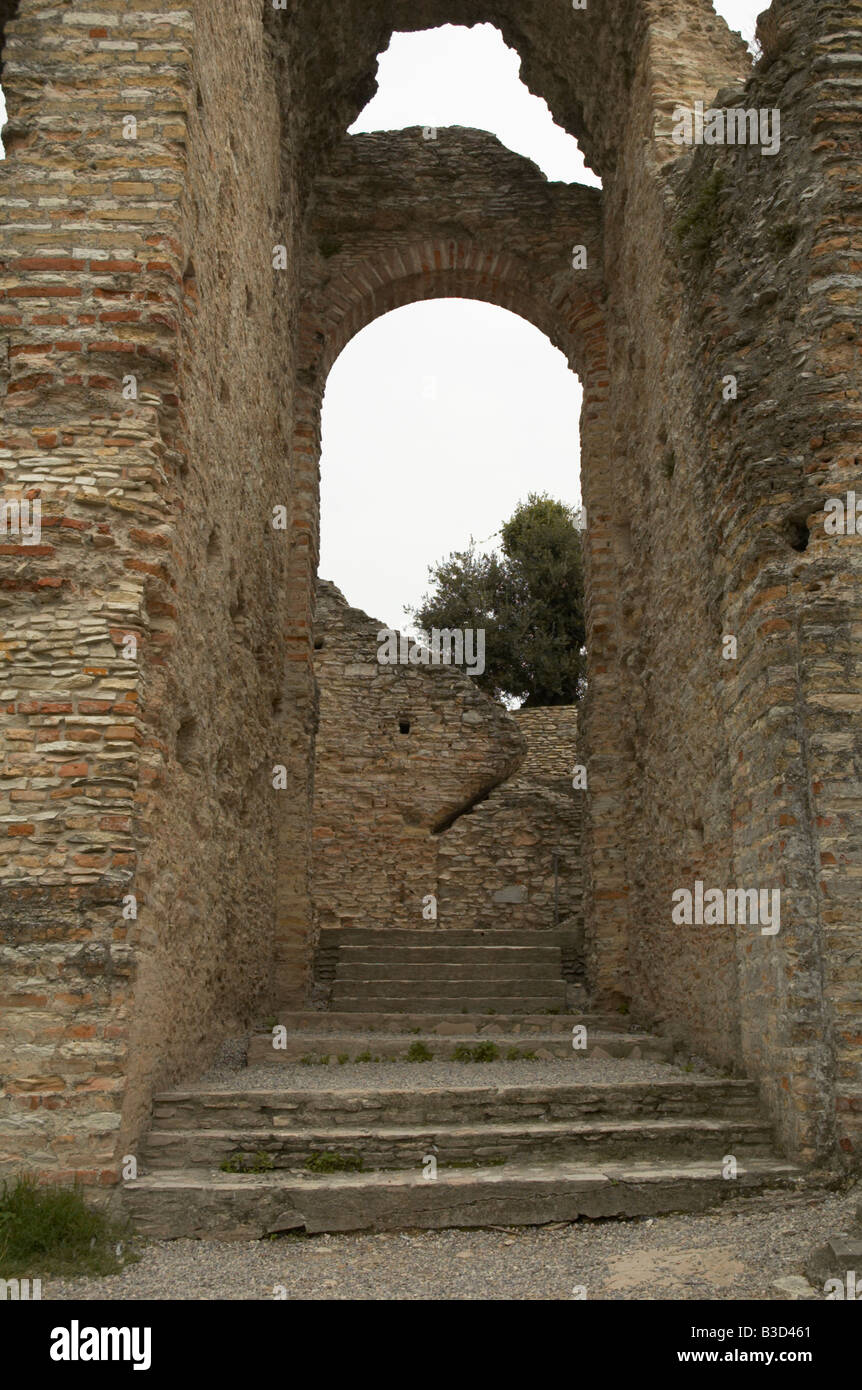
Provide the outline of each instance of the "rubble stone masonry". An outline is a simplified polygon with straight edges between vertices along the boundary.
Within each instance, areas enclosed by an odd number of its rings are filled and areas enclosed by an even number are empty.
[[[560,346],[585,386],[581,434],[588,624],[588,691],[577,738],[586,769],[586,956],[595,1001],[618,999],[704,1055],[754,1078],[789,1155],[858,1164],[862,1145],[862,712],[860,537],[825,532],[826,501],[862,489],[859,370],[862,0],[773,0],[758,66],[705,0],[605,0],[578,12],[562,0],[293,0],[281,11],[264,2],[7,0],[0,7],[7,157],[0,167],[0,465],[4,501],[42,501],[42,539],[0,536],[0,1070],[0,1165],[111,1184],[147,1126],[152,1088],[201,1070],[225,1036],[270,1006],[304,1000],[314,942],[310,885],[315,706],[313,632],[318,541],[319,415],[328,369],[350,337],[379,314],[415,299],[468,294],[524,314]],[[345,134],[374,91],[376,60],[393,30],[492,22],[522,58],[522,74],[602,177],[602,191],[548,183],[533,166],[479,132]],[[671,893],[698,879],[710,886],[781,888],[781,932],[671,925]],[[673,110],[696,101],[781,110],[781,150],[674,144]],[[573,245],[587,246],[587,270],[573,269]]]
[[[319,689],[319,721],[316,740],[312,877],[315,914],[319,926],[416,928],[438,924],[438,849],[445,827],[512,772],[524,758],[524,743],[514,718],[480,691],[469,676],[453,666],[378,664],[378,635],[386,626],[349,606],[336,586],[319,580],[315,632],[315,668]]]

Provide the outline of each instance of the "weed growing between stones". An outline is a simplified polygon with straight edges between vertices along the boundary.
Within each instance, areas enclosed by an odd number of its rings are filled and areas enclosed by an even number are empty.
[[[476,1169],[488,1167],[504,1166],[508,1159],[504,1156],[490,1158],[463,1160],[455,1160],[438,1163],[438,1167],[461,1169]]]
[[[310,1172],[325,1174],[339,1172],[363,1172],[363,1159],[361,1155],[350,1153],[341,1154],[336,1151],[313,1151],[305,1166]]]
[[[453,1054],[453,1059],[462,1062],[491,1062],[497,1060],[500,1056],[499,1048],[493,1043],[485,1042],[471,1048],[463,1044],[456,1045]]]
[[[32,1275],[104,1275],[120,1272],[124,1265],[139,1258],[129,1248],[132,1233],[126,1224],[113,1221],[103,1212],[91,1208],[86,1204],[79,1188],[41,1187],[29,1176],[21,1176],[12,1184],[4,1182],[0,1198],[0,1279]]]
[[[702,263],[711,250],[720,228],[721,216],[721,198],[726,176],[722,170],[715,170],[704,182],[689,212],[677,221],[674,228],[676,236],[682,250],[694,256],[698,265]]]
[[[795,244],[799,235],[799,225],[793,221],[780,224],[774,230],[773,237],[779,251],[789,251]]]
[[[414,1042],[407,1051],[406,1058],[407,1062],[424,1062],[433,1060],[433,1054],[422,1041]]]
[[[253,1155],[235,1154],[222,1160],[219,1166],[221,1171],[229,1173],[258,1174],[270,1171],[274,1168],[274,1161],[271,1155],[263,1151],[259,1151]]]

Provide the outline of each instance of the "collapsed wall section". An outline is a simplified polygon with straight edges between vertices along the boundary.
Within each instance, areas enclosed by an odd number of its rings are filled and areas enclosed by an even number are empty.
[[[318,581],[314,661],[319,693],[319,719],[315,751],[312,881],[316,917],[321,927],[434,927],[437,916],[429,900],[437,897],[438,830],[515,770],[525,748],[516,724],[503,708],[484,695],[463,671],[444,665],[380,664],[385,626],[351,606],[333,584]]]
[[[437,869],[440,925],[457,929],[506,928],[537,930],[565,925],[583,941],[583,820],[584,790],[574,790],[572,773],[577,759],[577,707],[571,706],[516,709],[512,715],[525,738],[527,752],[519,769],[439,837]]]

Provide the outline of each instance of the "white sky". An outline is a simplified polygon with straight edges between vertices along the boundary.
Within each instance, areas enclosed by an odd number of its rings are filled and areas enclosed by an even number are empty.
[[[580,503],[578,429],[581,389],[562,356],[536,328],[502,309],[472,301],[444,300],[412,305],[378,319],[350,342],[330,373],[323,414],[321,574],[341,586],[350,602],[393,627],[407,627],[402,606],[415,603],[427,588],[427,566],[475,539],[488,541],[529,490],[546,491],[572,504]],[[506,146],[534,160],[552,180],[599,183],[584,165],[575,141],[553,123],[548,107],[519,81],[519,59],[491,25],[395,35],[380,61],[378,93],[351,129],[355,132],[432,125],[462,125],[491,130]],[[764,0],[716,0],[715,9],[749,41]],[[0,120],[6,117],[0,92]]]
[[[474,301],[436,300],[401,308],[373,322],[349,343],[329,374],[323,414],[321,574],[339,585],[351,603],[391,626],[410,630],[402,607],[415,604],[428,587],[427,566],[476,540],[489,540],[529,491],[544,491],[575,505],[580,503],[578,423],[582,390],[563,357],[536,328],[507,311]],[[351,129],[360,132],[430,125],[464,125],[492,131],[510,148],[534,160],[552,180],[599,183],[585,167],[575,141],[553,123],[547,104],[531,95],[518,77],[519,60],[491,25],[395,35],[380,61],[378,93]],[[766,0],[720,0],[714,8],[749,41]]]

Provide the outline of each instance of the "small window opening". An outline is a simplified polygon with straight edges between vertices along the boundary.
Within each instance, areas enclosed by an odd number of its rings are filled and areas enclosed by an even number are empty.
[[[403,735],[410,734],[411,724],[408,718],[403,717],[399,719],[399,732]]]
[[[181,721],[176,738],[176,754],[178,762],[184,767],[189,765],[193,760],[197,742],[198,723],[194,717],[187,717]]]
[[[810,539],[810,529],[807,523],[807,517],[790,517],[785,524],[784,532],[785,538],[790,548],[799,553],[803,553],[807,550]]]

